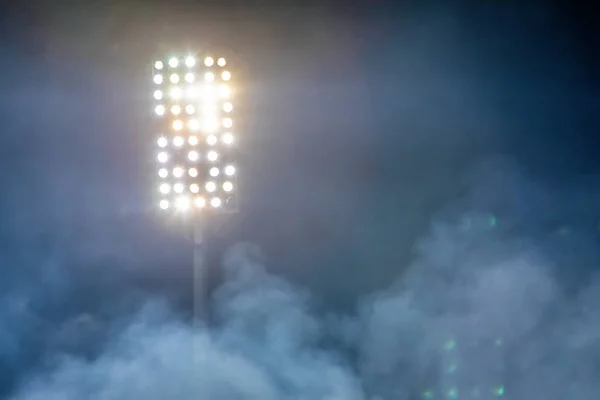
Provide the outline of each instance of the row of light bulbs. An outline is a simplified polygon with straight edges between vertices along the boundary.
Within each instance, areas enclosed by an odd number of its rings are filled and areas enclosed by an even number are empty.
[[[184,63],[187,67],[191,68],[196,65],[196,58],[192,56],[185,57]],[[171,57],[167,62],[169,67],[173,68],[177,68],[179,65],[179,59],[175,57]],[[204,65],[207,67],[211,67],[215,64],[215,60],[211,57],[206,57],[204,60]],[[154,63],[154,68],[158,70],[162,70],[165,66],[163,62],[159,60]],[[218,66],[223,67],[227,64],[225,58],[221,57],[222,58],[218,58],[216,62]]]
[[[172,172],[173,176],[177,178],[181,178],[184,173],[184,169],[181,167],[175,167]],[[229,165],[224,168],[224,174],[227,176],[233,176],[235,173],[235,166]],[[210,177],[215,177],[219,176],[221,171],[216,167],[212,167],[209,171]],[[195,168],[189,168],[188,171],[188,175],[193,178],[198,177],[198,170]],[[165,168],[161,168],[158,173],[161,178],[167,178],[169,174],[168,170]]]
[[[175,201],[175,206],[178,210],[183,211],[187,211],[190,207],[192,202],[190,198],[186,196],[179,196]],[[207,203],[205,197],[196,197],[193,201],[194,206],[198,208],[202,208],[206,207]],[[210,200],[210,204],[213,208],[217,208],[221,206],[222,202],[220,198],[215,197]],[[159,202],[160,208],[164,210],[168,209],[171,205],[169,200],[164,199]]]
[[[160,192],[165,195],[171,193],[171,186],[167,183],[162,183],[159,187]],[[205,188],[208,192],[212,193],[217,190],[217,186],[215,182],[210,181],[205,184]],[[175,183],[172,188],[174,192],[179,194],[183,193],[185,186],[181,183]],[[222,189],[226,192],[231,192],[233,189],[233,182],[227,181],[222,184]],[[194,183],[189,186],[189,189],[191,193],[195,194],[199,193],[200,189],[199,185]]]
[[[214,132],[218,129],[219,123],[215,118],[209,118],[202,121],[203,122],[202,127],[204,132]],[[188,129],[193,132],[195,132],[201,129],[201,125],[199,119],[190,119],[187,124]],[[184,122],[179,119],[172,121],[171,127],[175,131],[179,131],[183,130],[184,126]],[[224,118],[221,122],[222,128],[228,129],[232,128],[233,122],[231,118]]]
[[[216,106],[213,104],[207,104],[202,107],[204,114],[214,114],[216,111]],[[171,106],[170,110],[173,115],[178,115],[182,113],[182,108],[180,104],[176,104]],[[185,112],[190,115],[196,114],[196,107],[192,104],[187,104],[185,107]],[[225,102],[223,105],[222,110],[227,113],[233,112],[233,106],[231,102]],[[166,111],[165,106],[161,105],[156,105],[155,110],[156,114],[160,116],[164,115]],[[158,98],[155,92],[155,96],[159,101],[162,97],[162,93],[159,93]]]
[[[234,141],[234,135],[230,132],[225,132],[221,137],[222,142],[227,145],[231,145]],[[176,147],[182,147],[185,143],[185,139],[181,136],[175,136],[173,139],[173,145]],[[206,143],[211,146],[217,145],[218,139],[216,135],[211,134],[206,137]],[[160,137],[157,141],[158,147],[164,148],[168,146],[168,139],[165,137]],[[189,145],[194,146],[199,145],[199,140],[197,136],[189,136],[188,141]]]
[[[158,163],[165,163],[169,161],[169,154],[164,151],[158,153],[157,157]],[[193,150],[188,153],[188,160],[193,162],[197,162],[200,158],[200,152]],[[219,157],[218,153],[215,151],[209,151],[206,157],[208,161],[212,162],[216,162]]]
[[[204,81],[208,83],[214,82],[216,78],[215,74],[211,72],[206,72],[204,75]],[[196,77],[194,73],[189,72],[184,75],[184,80],[188,83],[195,83]],[[174,73],[169,76],[169,81],[174,84],[178,84],[180,81],[180,75]],[[153,80],[155,84],[159,85],[164,82],[164,78],[162,74],[155,74]],[[220,73],[221,80],[225,81],[229,81],[231,78],[231,73],[228,71],[224,71]]]

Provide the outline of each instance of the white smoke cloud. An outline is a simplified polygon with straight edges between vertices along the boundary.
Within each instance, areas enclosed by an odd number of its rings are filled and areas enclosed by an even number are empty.
[[[561,204],[573,201],[526,181],[522,172],[503,163],[487,165],[466,197],[433,220],[429,234],[417,243],[415,258],[407,272],[385,290],[360,299],[355,316],[330,315],[323,318],[314,313],[311,293],[267,272],[255,247],[240,244],[229,251],[224,263],[226,280],[213,296],[214,327],[195,329],[159,303],[150,303],[106,345],[106,350],[94,358],[67,356],[25,378],[13,400],[211,399],[312,400],[383,400],[475,396],[505,396],[512,399],[545,400],[563,399],[590,400],[597,398],[600,353],[599,280],[592,277],[574,290],[560,278],[565,267],[573,274],[596,256],[593,240],[583,241],[588,247],[566,258],[554,257],[570,249],[570,231],[589,238],[590,233],[576,227],[555,230],[556,220],[564,217]],[[85,319],[74,325],[97,329],[97,325]],[[333,338],[341,345],[333,349],[323,343]],[[591,214],[584,206],[576,210],[587,218]],[[544,207],[534,207],[525,200],[533,198]],[[66,329],[62,338],[73,337],[74,332]]]

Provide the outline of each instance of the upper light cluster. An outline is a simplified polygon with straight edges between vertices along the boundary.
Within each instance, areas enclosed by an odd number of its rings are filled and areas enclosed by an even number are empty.
[[[227,61],[223,58],[204,57],[199,59],[194,56],[172,56],[163,60],[156,60],[153,65],[153,90],[154,112],[158,121],[157,153],[159,205],[162,210],[173,209],[179,211],[207,208],[222,209],[233,203],[236,190],[236,168],[233,151],[236,140],[234,131],[232,94],[230,84],[233,75],[227,68]]]

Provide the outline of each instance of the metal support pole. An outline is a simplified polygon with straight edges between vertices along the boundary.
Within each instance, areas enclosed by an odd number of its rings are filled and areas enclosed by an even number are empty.
[[[207,254],[206,231],[206,219],[200,218],[194,221],[193,232],[193,241],[194,245],[193,262],[194,290],[193,294],[194,302],[193,308],[194,318],[194,322],[198,323],[207,318],[207,304],[208,300],[207,285],[207,267],[206,258]]]

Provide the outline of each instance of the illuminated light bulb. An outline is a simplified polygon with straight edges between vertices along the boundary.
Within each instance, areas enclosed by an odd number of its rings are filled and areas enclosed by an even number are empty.
[[[163,98],[163,94],[161,90],[155,90],[153,95],[156,100],[161,100]]]
[[[215,79],[215,75],[213,73],[209,72],[205,74],[204,78],[206,82],[213,82]]]
[[[196,184],[191,184],[190,187],[190,191],[195,194],[199,192],[199,190],[200,190],[198,185]]]
[[[168,160],[168,154],[165,152],[160,152],[157,157],[157,160],[161,163],[166,163]]]
[[[161,200],[159,203],[159,207],[164,210],[168,209],[169,208],[169,204],[168,200]]]
[[[188,171],[189,176],[194,178],[198,176],[198,170],[195,168],[190,168]]]
[[[227,102],[223,104],[223,111],[227,113],[229,113],[233,110],[233,106],[231,102]]]
[[[214,135],[208,135],[206,141],[207,139],[207,144],[211,145],[211,146],[216,144],[218,140],[216,136]]]
[[[189,56],[185,59],[185,63],[187,67],[191,67],[190,68],[195,66],[196,62],[195,58],[191,56]]]
[[[225,128],[231,128],[233,123],[232,119],[230,118],[226,118],[222,121],[224,129]]]
[[[191,161],[198,161],[199,157],[199,153],[196,151],[190,151],[188,154],[188,159]]]
[[[188,210],[190,206],[190,201],[188,197],[184,196],[181,196],[177,198],[176,203],[176,207],[178,210],[183,212]]]
[[[190,115],[195,113],[195,108],[192,104],[188,104],[185,109],[187,114],[191,114]]]
[[[177,100],[181,98],[183,94],[182,89],[179,87],[174,87],[170,89],[170,94],[172,98]]]
[[[178,178],[182,177],[183,173],[183,169],[181,167],[177,167],[173,169],[173,176]]]
[[[158,70],[162,70],[164,66],[162,62],[160,61],[156,61],[154,64],[154,68]]]
[[[157,105],[155,108],[155,113],[160,116],[164,115],[165,111],[165,107],[162,105]]]
[[[164,179],[165,178],[168,176],[168,170],[165,168],[160,168],[158,172],[159,177]]]
[[[231,78],[231,73],[228,71],[223,71],[221,75],[221,79],[224,81],[229,81]]]
[[[180,120],[175,120],[172,125],[174,130],[179,131],[182,129],[183,129],[183,122]]]
[[[222,202],[221,201],[219,198],[213,198],[211,201],[211,206],[215,208],[216,208],[220,207]]]
[[[214,182],[210,181],[206,183],[205,187],[208,192],[214,192],[216,189],[216,184]]]
[[[190,136],[188,139],[188,143],[193,146],[198,145],[199,141],[197,136]]]
[[[224,67],[226,65],[226,61],[224,57],[223,59],[222,57],[218,59],[217,63],[220,67]]]
[[[209,174],[213,177],[217,177],[219,174],[219,169],[217,167],[213,167],[209,170]]]
[[[223,84],[221,85],[219,85],[219,87],[218,92],[220,97],[225,99],[230,97],[230,90],[228,86]]]
[[[218,156],[217,152],[213,151],[209,151],[207,156],[208,160],[213,162],[217,160]]]
[[[204,122],[204,130],[209,133],[212,133],[218,130],[218,121],[215,119],[206,119]]]
[[[166,147],[168,144],[168,140],[164,137],[160,137],[157,141],[158,146],[162,148]]]
[[[223,183],[223,190],[227,192],[231,192],[233,189],[233,184],[231,182],[227,181]]]
[[[183,146],[184,142],[184,138],[180,136],[177,136],[173,138],[173,142],[174,146],[179,147]]]
[[[173,186],[173,190],[177,193],[179,194],[183,192],[184,188],[184,187],[182,183],[177,183]]]
[[[195,79],[195,75],[194,74],[190,72],[191,73],[186,73],[185,77],[185,81],[189,83],[193,83]]]
[[[211,57],[206,57],[204,61],[205,66],[210,67],[214,64],[214,59]]]
[[[155,74],[153,80],[155,84],[162,84],[163,82],[163,76],[160,74]]]
[[[171,108],[171,112],[175,115],[179,115],[181,111],[181,107],[178,105],[173,105]]]
[[[171,74],[170,77],[170,81],[175,84],[179,82],[179,75],[175,74]]]
[[[175,68],[177,67],[179,63],[177,58],[175,57],[171,57],[173,58],[170,58],[168,63],[171,68]]]
[[[234,139],[233,134],[231,133],[225,133],[222,137],[223,142],[228,145],[230,145],[233,143]]]
[[[160,185],[159,189],[162,194],[168,194],[170,192],[171,188],[169,184],[164,183]]]
[[[199,208],[202,208],[206,206],[206,200],[202,197],[197,197],[194,201],[195,206]]]
[[[197,119],[192,119],[188,121],[188,126],[191,131],[196,131],[199,129],[200,125]]]
[[[228,176],[233,176],[235,173],[235,167],[231,165],[229,165],[225,167],[225,174]]]

